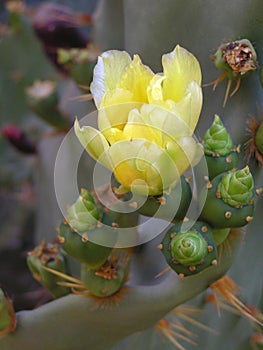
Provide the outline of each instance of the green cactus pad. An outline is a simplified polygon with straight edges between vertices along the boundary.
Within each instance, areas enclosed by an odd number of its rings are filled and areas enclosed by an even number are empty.
[[[46,288],[54,298],[58,298],[70,293],[69,288],[63,286],[59,286],[57,283],[62,281],[63,279],[48,271],[43,268],[44,266],[62,273],[67,273],[67,269],[65,257],[60,250],[58,244],[47,244],[43,241],[41,244],[28,254],[27,261],[28,266],[34,278]]]
[[[102,212],[96,204],[93,196],[86,190],[82,189],[79,197],[75,203],[68,209],[68,215],[67,220],[72,229],[77,231],[81,233],[95,228],[99,220],[102,216]]]
[[[182,277],[191,275],[200,272],[209,266],[217,264],[217,250],[215,241],[214,241],[211,229],[206,223],[198,221],[194,224],[192,228],[187,231],[181,232],[182,222],[174,225],[166,234],[161,245],[161,249],[168,264],[174,270]]]
[[[129,269],[129,259],[125,258],[119,258],[113,254],[105,263],[101,268],[96,270],[89,270],[85,264],[82,265],[81,275],[81,279],[92,295],[99,297],[106,297],[110,296],[114,294],[119,290],[126,280]]]
[[[145,203],[138,209],[138,212],[143,215],[151,217],[155,216],[161,219],[173,220],[175,222],[178,220],[182,220],[185,216],[189,207],[192,198],[192,194],[190,186],[182,175],[180,184],[181,188],[177,185],[169,194],[163,194],[163,196],[149,196]],[[176,206],[178,209],[176,210]]]
[[[75,231],[66,223],[61,223],[59,230],[59,238],[63,249],[70,255],[81,262],[86,264],[90,269],[96,269],[100,267],[104,264],[112,250],[112,248],[99,245],[92,242],[88,241],[88,236],[82,235]]]
[[[240,227],[244,226],[250,222],[253,218],[254,208],[254,203],[255,191],[253,191],[253,196],[249,202],[251,204],[244,205],[241,207],[234,207],[228,204],[221,198],[218,189],[219,185],[226,174],[221,174],[216,177],[209,183],[207,196],[206,201],[201,213],[200,218],[202,220],[204,220],[210,224],[213,228],[217,228],[219,229],[223,228]]]

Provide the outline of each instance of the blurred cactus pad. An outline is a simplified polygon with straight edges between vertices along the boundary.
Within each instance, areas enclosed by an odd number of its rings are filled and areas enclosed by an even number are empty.
[[[1,2],[0,45],[0,121],[2,133],[0,140],[0,198],[4,198],[1,210],[0,252],[15,247],[10,257],[18,251],[25,265],[27,260],[27,279],[42,296],[28,307],[15,309],[17,294],[9,291],[4,280],[0,282],[0,350],[80,350],[84,349],[105,350],[173,350],[222,350],[259,350],[263,348],[262,274],[263,258],[262,210],[263,164],[262,142],[263,104],[263,3],[259,0],[235,0],[231,1],[185,0],[110,0],[62,1],[34,4],[18,0]],[[10,280],[21,280],[13,269],[8,275]],[[1,260],[3,270],[7,270],[5,261]],[[32,299],[35,293],[24,293]]]

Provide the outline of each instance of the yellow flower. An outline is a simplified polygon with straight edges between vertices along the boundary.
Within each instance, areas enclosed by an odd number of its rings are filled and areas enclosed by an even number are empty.
[[[151,195],[156,195],[170,190],[177,182],[179,178],[190,166],[194,166],[199,160],[202,152],[192,136],[195,127],[198,121],[202,105],[201,72],[199,64],[195,57],[185,49],[177,46],[174,51],[163,56],[163,66],[164,72],[160,74],[154,74],[147,66],[143,65],[138,55],[131,60],[130,56],[125,52],[113,50],[104,53],[99,57],[98,62],[94,70],[94,76],[91,89],[98,111],[98,126],[100,131],[88,126],[80,127],[78,121],[75,122],[75,131],[80,141],[90,155],[112,171],[125,190],[131,190],[138,193],[147,193]]]

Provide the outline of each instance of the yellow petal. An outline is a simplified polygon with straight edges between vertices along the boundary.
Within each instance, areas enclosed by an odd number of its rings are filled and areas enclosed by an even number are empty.
[[[147,192],[151,195],[155,195],[160,194],[171,186],[180,176],[176,170],[175,164],[169,154],[155,144],[143,139],[138,139],[130,141],[121,141],[112,145],[109,150],[109,155],[112,161],[114,174],[119,182],[126,188],[140,194],[144,194]]]
[[[175,114],[181,118],[189,127],[192,132],[194,131],[198,122],[202,107],[203,98],[202,95],[202,90],[200,86],[196,82],[192,81],[188,86],[186,90],[186,94],[184,98],[179,102],[174,104],[171,108],[171,112]]]
[[[90,87],[96,106],[99,108],[103,97],[107,92],[115,89],[119,83],[122,75],[125,69],[130,63],[131,59],[128,53],[124,51],[112,50],[104,52],[99,58],[98,56],[98,61],[94,69],[93,76],[93,80]]]
[[[96,160],[98,160],[104,165],[109,168],[111,168],[111,166],[107,156],[107,152],[109,148],[109,145],[107,141],[101,133],[95,129],[89,126],[80,127],[78,120],[76,118],[74,125],[74,129],[77,136],[80,142],[86,150],[90,155],[90,156]]]
[[[163,101],[163,94],[162,83],[165,78],[165,76],[160,74],[155,74],[151,80],[149,85],[147,88],[147,94],[149,103],[152,103],[156,101]]]
[[[137,168],[145,173],[145,180],[149,187],[149,194],[158,194],[162,193],[168,189],[181,175],[176,171],[175,163],[174,162],[168,153],[157,145],[153,143],[146,141],[143,146],[140,150],[137,157],[136,164]]]
[[[130,189],[131,185],[135,180],[144,178],[144,174],[136,168],[136,160],[139,150],[143,146],[144,140],[136,140],[134,141],[123,141],[117,142],[112,145],[109,150],[109,156],[112,161],[113,171],[116,178],[122,186],[123,185],[125,188]]]
[[[126,69],[121,78],[120,83],[118,87],[133,92],[133,97],[132,101],[138,102],[142,102],[146,103],[148,102],[147,93],[147,88],[154,74],[149,67],[143,65],[138,55],[134,55],[133,61],[130,64]]]
[[[133,109],[129,114],[128,121],[123,130],[123,133],[126,140],[140,139],[145,139],[149,141],[154,142],[161,145],[161,139],[162,141],[161,133],[162,133],[160,129],[154,128],[149,124],[149,116],[150,115],[141,113],[138,109]]]
[[[200,160],[203,155],[202,147],[198,144],[196,142],[191,136],[187,136],[175,142],[172,141],[167,143],[166,147],[169,154],[176,164],[177,170],[180,174],[184,174],[188,170],[196,165]]]
[[[111,94],[113,97],[112,101],[109,96],[109,103],[117,103],[115,104],[101,108],[98,112],[98,127],[101,132],[110,128],[119,128],[121,131],[127,122],[129,114],[131,110],[140,108],[142,104],[138,102],[139,103],[133,102],[125,102],[126,97],[125,96],[124,90],[122,90],[123,94],[122,93],[123,100],[116,101],[119,97],[115,94]],[[130,92],[126,91],[127,93],[127,100],[130,100],[129,96],[131,96]],[[114,93],[118,93],[116,92],[121,90],[119,89],[114,91]],[[105,97],[109,95],[107,94]]]
[[[120,141],[125,140],[125,138],[124,134],[120,129],[116,128],[110,128],[108,129],[103,131],[103,134],[107,140],[111,145],[115,143]]]
[[[177,102],[181,100],[184,96],[186,92],[187,87],[191,81],[195,81],[199,86],[201,83],[201,71],[200,66],[197,60],[191,53],[177,45],[175,49],[170,53],[163,55],[162,61],[164,72],[166,78],[163,82],[163,93],[164,99],[171,99]]]

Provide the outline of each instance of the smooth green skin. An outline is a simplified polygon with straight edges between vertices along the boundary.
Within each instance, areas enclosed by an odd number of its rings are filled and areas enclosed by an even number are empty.
[[[89,241],[83,242],[80,234],[76,232],[71,230],[70,226],[62,223],[60,226],[60,230],[59,235],[65,239],[64,243],[62,243],[62,247],[68,254],[81,262],[86,264],[90,269],[96,269],[103,265],[107,259],[112,250],[112,248],[99,245]]]
[[[57,350],[82,350],[88,348],[99,350],[109,349],[114,343],[135,332],[141,331],[151,326],[176,306],[185,302],[197,295],[204,290],[214,281],[223,276],[232,264],[241,241],[239,235],[234,235],[230,242],[232,253],[223,252],[221,263],[216,267],[209,268],[197,275],[181,279],[173,272],[167,274],[160,282],[157,278],[154,285],[131,285],[125,292],[117,305],[113,303],[107,304],[106,299],[104,308],[102,303],[97,304],[93,299],[71,295],[58,299],[35,310],[19,312],[17,316],[20,327],[13,333],[0,340],[0,350],[20,350],[24,348],[28,350],[44,350],[48,349]]]
[[[179,248],[177,243],[177,247],[173,244],[175,239],[180,236],[181,237],[185,234],[181,230],[182,222],[174,225],[170,230],[168,230],[162,242],[163,247],[162,252],[167,262],[171,268],[179,274],[183,274],[186,276],[197,274],[206,269],[210,266],[213,260],[217,259],[217,251],[216,244],[213,237],[211,229],[206,223],[200,221],[196,221],[191,230],[196,231],[205,241],[202,251],[203,255],[203,258],[200,263],[200,253],[199,251],[197,259],[191,259],[191,263],[189,263],[190,258],[184,260],[188,260],[186,264],[178,261],[179,259],[176,258],[176,249],[174,248]],[[207,247],[208,245],[213,247],[212,253],[207,251]],[[207,232],[202,232],[202,226],[207,228]],[[195,266],[195,270],[191,270],[188,266]],[[171,234],[173,234],[176,233],[175,237],[171,237]]]
[[[205,156],[207,164],[209,176],[210,181],[211,180],[220,174],[228,171],[237,168],[239,160],[239,156],[238,152],[234,151],[231,151],[227,156],[223,157],[221,157]]]
[[[208,190],[206,201],[201,213],[200,219],[205,221],[209,223],[213,228],[217,228],[219,229],[223,228],[236,227],[241,227],[247,225],[246,217],[248,216],[253,217],[254,213],[254,203],[252,204],[246,205],[240,208],[236,208],[231,206],[224,202],[222,198],[217,198],[216,194],[218,186],[224,175],[225,174],[220,174],[211,181],[212,188]],[[231,215],[230,218],[226,218],[225,213],[230,211]]]
[[[212,231],[213,237],[217,245],[217,246],[224,242],[225,238],[226,239],[230,232],[230,228],[226,228],[224,229],[212,229]]]

